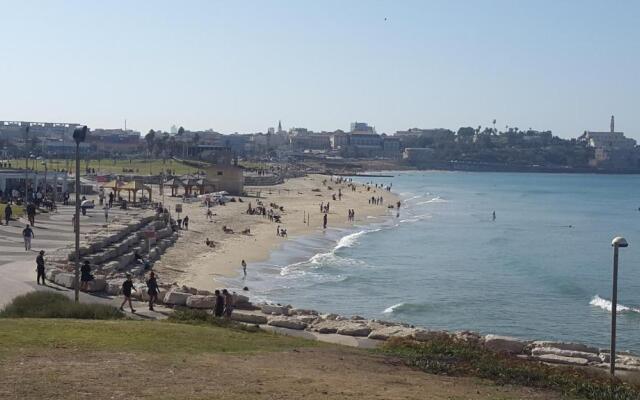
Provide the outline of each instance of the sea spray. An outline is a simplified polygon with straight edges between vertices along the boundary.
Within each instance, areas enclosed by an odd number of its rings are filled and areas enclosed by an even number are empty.
[[[612,312],[613,306],[611,301],[606,299],[601,298],[598,294],[592,298],[589,304],[593,306],[598,307],[609,312]],[[617,304],[616,309],[617,313],[629,312],[640,313],[640,309],[623,305],[621,304]]]

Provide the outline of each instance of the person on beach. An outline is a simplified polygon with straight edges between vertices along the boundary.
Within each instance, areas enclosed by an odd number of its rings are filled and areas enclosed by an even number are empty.
[[[89,283],[89,282],[94,280],[94,278],[92,274],[91,273],[91,268],[90,264],[88,260],[85,260],[82,266],[80,271],[81,273],[81,281],[80,290],[83,291],[87,291]]]
[[[29,203],[26,208],[27,214],[28,219],[31,226],[35,226],[35,222],[36,208],[35,204],[31,203]]]
[[[12,215],[12,209],[10,205],[11,204],[7,204],[4,211],[4,215],[6,223],[7,227],[8,225]]]
[[[146,283],[147,284],[149,299],[149,309],[150,311],[154,311],[153,305],[157,302],[158,294],[158,286],[156,278],[154,272],[151,272],[149,278]]]
[[[224,315],[226,319],[230,319],[233,311],[233,296],[229,293],[227,289],[223,289],[222,294],[224,298]]]
[[[215,317],[222,317],[224,313],[225,297],[221,294],[220,290],[215,290],[214,295],[215,293],[215,301],[214,308],[213,312]]]
[[[104,212],[105,222],[108,223],[109,211],[109,209],[107,205],[105,205],[104,208]]]
[[[327,219],[327,214],[324,214],[323,219],[323,229],[326,229],[327,227],[328,217]]]
[[[496,219],[496,215],[495,211],[493,211],[492,216],[492,220],[495,221]]]
[[[37,283],[39,286],[40,284],[40,279],[42,279],[42,285],[46,285],[45,280],[45,265],[44,254],[45,254],[44,250],[41,250],[36,258]]]
[[[247,265],[244,259],[243,259],[241,263],[241,264],[243,271],[243,279],[246,279],[247,273]]]
[[[207,211],[206,216],[208,220],[212,220],[213,214],[210,208],[208,208]]]
[[[183,220],[183,225],[185,230],[188,230],[189,218],[188,216],[185,216]]]
[[[27,224],[25,228],[22,232],[25,247],[25,251],[27,251],[31,250],[31,244],[32,238],[36,237],[35,236],[33,231],[30,226],[30,225]]]
[[[108,204],[109,208],[112,208],[114,200],[114,194],[115,193],[111,192],[108,197],[109,197]]]
[[[124,299],[119,309],[124,312],[124,305],[128,302],[130,308],[132,313],[134,313],[137,311],[133,308],[131,298],[132,290],[137,291],[133,285],[132,278],[131,274],[127,273],[126,275],[126,279],[122,285],[122,292],[124,296]]]

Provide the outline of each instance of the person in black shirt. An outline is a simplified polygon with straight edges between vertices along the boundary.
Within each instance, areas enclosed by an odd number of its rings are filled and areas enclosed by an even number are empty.
[[[132,305],[131,298],[132,290],[137,291],[133,285],[131,274],[126,274],[126,279],[122,286],[122,290],[124,297],[124,299],[120,307],[120,311],[124,311],[123,307],[128,301],[132,313],[136,312]]]
[[[90,264],[88,260],[85,260],[80,270],[81,274],[81,283],[80,290],[85,291],[87,291],[89,282],[95,279],[91,273],[91,268]]]
[[[46,285],[45,280],[45,271],[44,250],[41,250],[38,255],[36,259],[37,269],[36,267],[37,275],[37,284],[40,285],[40,279],[42,279],[42,285]]]
[[[214,316],[217,317],[222,317],[224,312],[224,307],[225,299],[223,295],[221,294],[220,290],[215,290],[215,295]]]
[[[149,297],[149,309],[150,311],[154,311],[154,310],[153,306],[156,301],[157,303],[158,291],[158,287],[157,280],[156,280],[154,272],[151,272],[149,278],[146,283],[147,285]]]

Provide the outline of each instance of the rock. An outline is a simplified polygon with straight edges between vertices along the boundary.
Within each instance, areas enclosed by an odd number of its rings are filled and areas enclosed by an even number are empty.
[[[307,323],[306,323],[301,320],[296,318],[278,317],[273,317],[268,319],[268,325],[291,329],[299,330],[303,330],[307,327]]]
[[[116,279],[112,280],[107,281],[105,290],[107,294],[113,296],[117,296],[121,294],[122,292],[122,285],[124,281],[124,279]]]
[[[289,314],[292,315],[300,315],[315,316],[319,315],[317,311],[308,309],[300,309],[294,308],[289,310]]]
[[[568,357],[551,354],[543,354],[545,355],[536,356],[532,357],[536,360],[548,363],[573,365],[582,366],[588,365],[589,361],[587,359],[581,358]]]
[[[210,296],[213,294],[209,291],[205,290],[197,290],[196,293],[196,295],[205,296]]]
[[[213,309],[215,302],[215,296],[205,295],[191,295],[186,301],[186,306],[191,308],[206,309]]]
[[[497,352],[501,352],[511,354],[521,354],[525,348],[530,342],[516,338],[512,337],[495,335],[487,335],[484,339],[484,347],[490,350]]]
[[[198,291],[196,288],[189,287],[185,285],[183,285],[180,290],[184,293],[189,293],[193,295],[196,295]]]
[[[289,313],[289,308],[284,306],[275,305],[263,304],[265,305],[261,305],[261,311],[266,314],[273,315],[288,315]]]
[[[101,292],[105,290],[107,285],[106,280],[102,277],[98,277],[96,276],[92,281],[88,282],[87,287],[87,291],[90,292]]]
[[[531,347],[552,348],[563,350],[567,350],[598,354],[600,349],[593,347],[582,344],[572,343],[559,342],[549,341],[535,341],[531,343]]]
[[[341,323],[337,321],[331,320],[321,320],[315,324],[310,328],[318,333],[327,334],[336,333],[341,325]]]
[[[457,331],[459,332],[455,332],[454,337],[457,341],[476,344],[479,343],[482,337],[479,333],[471,331]]]
[[[105,273],[111,273],[116,271],[120,269],[120,262],[118,261],[112,261],[107,263],[102,266],[101,271]]]
[[[189,293],[185,293],[174,291],[170,291],[166,293],[166,294],[163,300],[164,304],[173,305],[178,305],[185,306],[188,298],[193,295]]]
[[[339,317],[339,315],[335,314],[325,314],[321,315],[321,317],[326,320],[337,320]]]
[[[253,324],[265,324],[268,322],[266,317],[261,315],[245,313],[243,312],[234,311],[231,316],[231,319],[235,321]]]
[[[73,288],[76,286],[74,285],[75,279],[75,274],[69,273],[59,273],[54,277],[54,282],[59,285],[68,288]]]
[[[380,328],[374,330],[367,336],[371,339],[382,340],[387,340],[392,337],[411,338],[416,330],[399,326],[384,326]]]
[[[364,337],[368,336],[371,332],[371,328],[365,325],[355,323],[351,323],[347,322],[348,323],[344,323],[338,328],[336,333],[343,335],[352,336]]]
[[[55,268],[49,268],[51,269],[46,269],[45,272],[46,279],[50,281],[55,281],[55,276],[58,274],[64,272],[59,269]]]
[[[536,357],[546,355],[554,355],[564,357],[585,359],[592,362],[601,362],[600,356],[596,354],[579,351],[556,349],[558,348],[542,347],[537,347],[531,350],[531,354]]]

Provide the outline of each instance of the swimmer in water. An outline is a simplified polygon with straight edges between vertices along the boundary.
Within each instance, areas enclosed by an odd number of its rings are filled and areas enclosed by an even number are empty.
[[[496,215],[495,211],[493,211],[492,216],[492,220],[495,221],[496,219]]]

